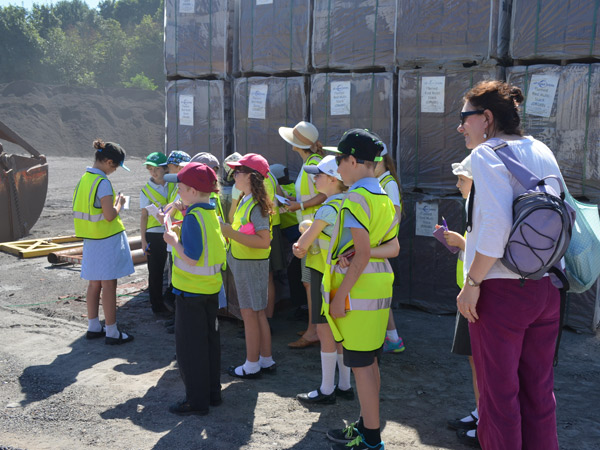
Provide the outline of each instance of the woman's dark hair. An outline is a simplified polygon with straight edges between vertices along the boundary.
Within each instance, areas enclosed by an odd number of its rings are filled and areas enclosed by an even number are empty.
[[[401,184],[398,176],[396,170],[395,163],[393,159],[388,152],[382,156],[385,169],[391,173],[389,174],[393,177],[397,184],[399,193],[400,201],[400,207],[402,212],[402,216],[404,216],[404,208],[402,192]]]
[[[475,109],[490,110],[494,117],[494,130],[489,130],[490,137],[500,131],[509,135],[523,135],[519,113],[519,105],[523,102],[524,98],[521,88],[496,80],[481,81],[466,93],[463,100],[470,103]]]
[[[123,148],[118,144],[110,142],[105,142],[101,139],[96,139],[93,143],[93,147],[96,149],[95,158],[96,161],[100,161],[109,160],[113,161],[116,165],[120,165],[124,162],[126,154]]]
[[[264,184],[264,177],[258,172],[253,170],[250,174],[250,182],[251,192],[254,198],[257,202],[260,208],[263,217],[267,217],[273,213],[273,205],[271,200],[268,196]]]

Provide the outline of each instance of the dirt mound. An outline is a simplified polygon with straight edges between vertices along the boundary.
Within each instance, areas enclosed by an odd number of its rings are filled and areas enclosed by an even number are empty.
[[[120,143],[125,149],[128,155],[142,157],[153,151],[164,151],[164,92],[122,88],[101,89],[46,85],[25,81],[17,81],[7,84],[0,84],[0,120],[10,127],[41,153],[50,156],[91,156],[93,139],[97,138]],[[7,145],[6,151],[22,153],[19,147]]]

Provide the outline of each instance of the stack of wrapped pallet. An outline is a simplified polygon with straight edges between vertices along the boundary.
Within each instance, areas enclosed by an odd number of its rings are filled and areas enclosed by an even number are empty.
[[[185,151],[191,155],[204,151],[210,152],[222,161],[228,151],[231,133],[229,123],[231,114],[230,87],[229,79],[233,69],[233,0],[165,0],[165,70],[167,78],[166,91],[166,126],[165,149],[167,154],[176,149]]]

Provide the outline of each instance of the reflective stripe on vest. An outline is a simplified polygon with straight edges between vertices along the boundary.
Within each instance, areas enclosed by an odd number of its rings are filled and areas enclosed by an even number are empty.
[[[306,256],[306,266],[323,273],[325,269],[325,263],[330,245],[331,237],[321,230],[317,239],[315,240],[315,244],[318,245],[320,251],[319,254],[314,255],[309,252]],[[319,209],[325,206],[329,206],[335,209],[336,215],[339,214],[340,208],[345,198],[336,198],[331,200],[330,200],[321,205]]]
[[[174,183],[167,183],[167,196],[165,197],[162,195],[148,183],[141,189],[141,190],[149,201],[153,204],[159,209],[165,206],[169,203],[168,199],[171,197],[171,193],[175,190],[176,187]],[[147,224],[147,229],[156,227],[160,227],[163,225],[153,216],[149,214]]]
[[[170,194],[168,199],[168,203],[173,203],[176,199],[178,195],[178,186],[179,185],[175,184],[175,188]],[[172,215],[172,220],[174,221],[178,221],[183,220],[183,213],[179,210],[176,207],[175,210]]]
[[[248,260],[261,260],[268,259],[270,254],[270,246],[266,249],[253,248],[245,246],[233,239],[229,239],[230,249],[232,255],[235,259]],[[258,204],[256,200],[253,197],[243,203],[239,202],[233,218],[232,228],[237,231],[244,225],[250,222],[250,219],[252,211]]]
[[[272,222],[272,226],[280,225],[281,221],[280,216],[278,205],[278,201],[275,196],[277,191],[277,181],[271,172],[268,172],[267,176],[264,180],[265,189],[273,205]]]
[[[103,214],[102,208],[96,208],[94,205],[98,187],[101,181],[108,179],[102,175],[86,172],[82,177],[77,185],[73,195],[73,214],[75,233],[77,237],[88,239],[104,239],[126,230],[118,214],[111,222],[106,220]],[[113,198],[116,196],[113,189]]]
[[[300,175],[301,176],[300,191],[297,195],[297,202],[304,202],[309,200],[316,196],[318,193],[315,186],[308,174],[302,168]],[[312,220],[316,211],[320,205],[305,208],[304,211],[300,210],[300,209],[296,211],[297,217],[299,222],[306,220]],[[307,159],[304,164],[309,166],[316,165],[321,161],[322,157],[316,153],[312,153]]]
[[[188,293],[207,294],[216,294],[222,287],[222,276],[221,272],[224,268],[226,259],[225,241],[221,233],[219,224],[215,210],[196,207],[186,214],[192,216],[198,221],[202,234],[202,240],[203,246],[202,253],[196,265],[192,266],[185,262],[179,255],[175,247],[173,247],[173,270],[172,281],[174,287]],[[186,238],[193,240],[193,236]]]
[[[214,199],[214,204],[216,212],[218,217],[221,217],[222,220],[226,222],[226,218],[224,217],[224,213],[222,207],[219,194],[213,191],[210,195],[210,199]]]
[[[298,220],[295,212],[290,212],[286,210],[283,206],[280,212],[280,216],[281,226],[280,224],[282,230],[298,224]],[[283,191],[289,195],[295,198],[296,194],[295,193],[295,188],[294,184],[289,184],[287,185],[280,185]]]
[[[343,343],[345,349],[359,351],[374,351],[383,345],[392,297],[394,276],[392,268],[387,259],[371,258],[346,298],[346,317],[334,319],[329,315],[329,305],[343,280],[347,269],[341,269],[337,264],[337,256],[353,245],[351,241],[339,249],[345,214],[349,213],[365,227],[369,234],[370,246],[373,248],[395,237],[397,233],[397,221],[392,202],[386,195],[370,192],[364,188],[357,188],[349,193],[342,206],[332,237],[322,284],[323,304],[322,311],[329,323],[336,341]]]

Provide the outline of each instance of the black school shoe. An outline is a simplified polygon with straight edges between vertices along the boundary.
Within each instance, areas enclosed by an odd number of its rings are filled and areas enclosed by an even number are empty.
[[[129,334],[128,334],[126,338],[123,338],[123,335],[121,331],[119,331],[119,338],[105,337],[105,344],[108,345],[118,345],[125,344],[125,343],[133,341],[134,339],[133,335]]]
[[[275,363],[268,367],[261,368],[260,372],[264,374],[272,375],[276,374],[277,370],[277,368],[276,363]]]
[[[467,434],[469,430],[466,430],[460,429],[456,431],[457,435],[458,441],[464,445],[469,446],[475,448],[481,448],[477,435],[477,431],[475,431],[475,435],[476,436],[472,437],[468,435]]]
[[[352,387],[346,390],[339,389],[336,385],[335,391],[336,397],[345,400],[353,400],[355,399],[355,395],[354,391]]]
[[[465,421],[461,419],[456,419],[447,421],[448,427],[454,430],[471,430],[477,428],[477,418],[470,413],[470,418],[473,420]]]
[[[174,414],[183,416],[188,415],[206,415],[210,412],[208,408],[199,410],[193,408],[189,402],[185,401],[181,401],[171,405],[168,411]]]
[[[313,397],[309,397],[309,393],[302,393],[297,395],[296,398],[300,401],[304,403],[311,404],[331,404],[335,403],[336,399],[336,395],[335,390],[329,395],[323,394],[318,387],[317,392],[317,396]]]
[[[253,379],[260,378],[261,374],[261,370],[255,373],[246,373],[242,366],[242,375],[239,375],[235,372],[236,366],[230,366],[227,370],[227,372],[230,376],[238,378],[249,379]]]
[[[93,339],[97,339],[103,337],[105,337],[106,334],[105,329],[103,326],[101,331],[94,332],[96,331],[87,331],[86,335],[86,339],[90,340]]]

